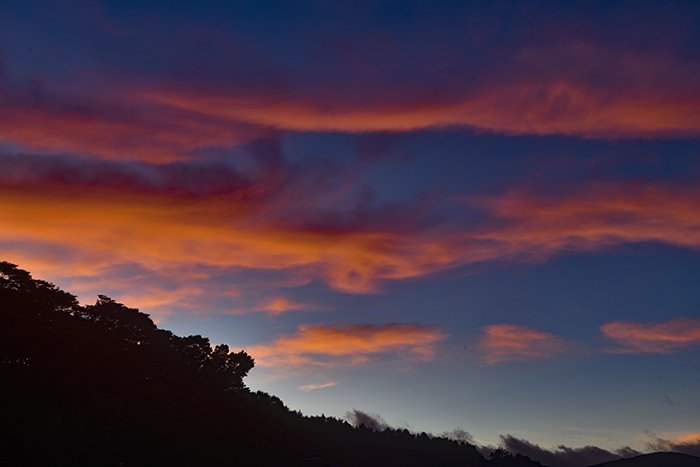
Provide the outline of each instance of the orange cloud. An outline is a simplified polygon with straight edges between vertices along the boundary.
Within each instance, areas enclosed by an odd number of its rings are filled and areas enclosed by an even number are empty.
[[[431,360],[435,354],[435,345],[447,336],[436,327],[411,324],[390,323],[382,325],[344,325],[338,326],[316,325],[301,325],[295,334],[282,336],[270,343],[249,347],[247,352],[255,358],[257,364],[264,367],[293,366],[322,366],[355,365],[367,363],[372,355],[406,353],[420,360]]]
[[[263,301],[259,304],[246,307],[235,308],[232,312],[232,314],[244,314],[254,312],[263,312],[275,316],[284,314],[289,312],[302,311],[316,311],[320,308],[313,304],[295,301],[283,296],[277,296]]]
[[[695,249],[700,248],[700,191],[692,187],[672,187],[661,184],[599,183],[580,185],[562,193],[544,194],[515,189],[502,195],[468,199],[468,204],[485,212],[487,221],[469,227],[447,221],[432,228],[406,228],[395,221],[356,225],[337,229],[311,226],[288,219],[288,211],[307,204],[269,175],[246,178],[234,172],[220,174],[225,184],[200,188],[194,185],[189,172],[169,178],[152,168],[142,168],[146,176],[120,172],[112,184],[96,182],[110,178],[108,173],[80,180],[80,173],[67,171],[56,179],[39,176],[21,183],[0,180],[0,255],[52,280],[68,276],[98,276],[114,265],[134,263],[149,271],[189,270],[194,264],[214,268],[260,269],[293,275],[297,284],[320,280],[337,290],[354,293],[375,293],[384,281],[418,277],[441,270],[488,261],[508,259],[542,260],[563,251],[589,251],[631,242],[659,242]],[[279,300],[264,305],[272,314],[300,306]],[[187,286],[189,272],[179,275],[169,274],[181,287]],[[31,164],[23,173],[56,174],[56,169],[32,170]],[[137,284],[131,293],[141,296],[147,291]],[[278,167],[268,170],[277,175]],[[77,182],[65,182],[67,176]]]
[[[471,226],[445,218],[441,224],[426,227],[404,208],[389,216],[363,213],[365,221],[344,223],[341,229],[335,223],[343,208],[320,206],[316,200],[323,197],[333,206],[333,193],[302,192],[284,183],[296,174],[278,158],[249,173],[241,173],[229,165],[126,163],[64,159],[57,156],[43,157],[6,156],[0,176],[0,255],[48,279],[100,276],[113,266],[133,263],[147,271],[169,271],[170,285],[156,291],[146,278],[128,286],[133,299],[154,293],[148,304],[156,309],[185,299],[177,290],[193,290],[190,282],[193,266],[214,269],[255,269],[279,272],[299,284],[319,280],[337,290],[353,293],[376,293],[385,281],[419,277],[441,270],[494,260],[542,260],[563,251],[588,251],[631,242],[660,242],[687,248],[700,249],[700,191],[696,187],[672,186],[659,183],[586,183],[555,194],[520,189],[489,197],[476,197],[466,200],[469,208],[483,211],[485,220]],[[272,314],[299,308],[303,305],[278,297],[262,307]]]
[[[49,277],[68,269],[74,274],[89,275],[114,264],[136,262],[146,269],[161,270],[196,264],[218,267],[282,270],[293,268],[310,280],[320,278],[338,290],[363,293],[374,291],[379,281],[418,276],[451,263],[454,257],[450,247],[427,232],[407,235],[405,229],[381,226],[340,229],[326,229],[283,221],[286,211],[296,200],[287,193],[278,197],[281,189],[266,178],[236,181],[236,173],[229,176],[236,183],[208,192],[182,190],[181,186],[193,182],[188,178],[179,185],[177,177],[163,186],[151,186],[131,174],[119,173],[118,184],[95,184],[92,178],[73,184],[50,179],[0,185],[0,251],[8,258]],[[150,172],[142,178],[159,180],[160,174]],[[12,247],[21,244],[33,244],[31,249]],[[62,249],[64,254],[50,255],[52,249]]]
[[[519,361],[535,359],[550,358],[564,351],[566,347],[565,343],[555,335],[545,332],[530,329],[524,326],[512,324],[487,325],[483,330],[483,335],[479,343],[479,347],[483,354],[485,364],[496,364],[506,362]]]
[[[617,321],[604,324],[600,329],[604,336],[616,342],[620,346],[612,352],[621,353],[639,354],[650,353],[667,354],[677,352],[696,345],[700,345],[700,318],[680,318],[669,321],[646,323],[624,322]]]
[[[665,434],[663,438],[650,431],[646,432],[650,439],[647,443],[647,449],[655,451],[671,451],[683,453],[697,457],[700,452],[700,433],[696,432],[674,433]]]
[[[674,442],[680,444],[693,444],[700,443],[700,432],[688,432],[680,435],[676,438]]]
[[[294,311],[308,310],[314,307],[300,303],[292,301],[290,299],[283,297],[275,297],[267,302],[260,310],[275,315],[283,314],[287,312]]]
[[[214,300],[224,296],[236,296],[229,286],[223,287],[224,290],[218,290],[209,283],[195,283],[199,278],[195,272],[179,269],[175,271],[169,270],[145,271],[127,267],[122,271],[98,268],[88,264],[84,271],[73,271],[69,261],[64,261],[64,264],[72,275],[62,277],[62,286],[78,296],[82,304],[93,304],[98,294],[107,295],[120,302],[147,312],[156,324],[160,325],[178,309],[185,309],[194,313],[203,313]],[[45,264],[38,263],[38,271],[50,271],[56,276],[57,261]],[[26,254],[26,261],[31,261],[31,255]],[[82,277],[79,272],[87,274]]]

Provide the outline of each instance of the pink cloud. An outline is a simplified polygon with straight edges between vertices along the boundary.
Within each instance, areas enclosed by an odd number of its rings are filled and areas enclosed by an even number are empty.
[[[300,385],[298,388],[302,391],[307,392],[334,387],[338,384],[334,381],[331,381],[323,383],[308,384]]]
[[[495,364],[507,362],[549,358],[562,353],[566,348],[565,342],[553,334],[528,328],[524,326],[513,324],[497,324],[483,327],[483,334],[478,346],[483,354],[483,359],[486,364]]]
[[[643,354],[647,353],[668,354],[678,352],[693,346],[700,345],[700,318],[679,318],[669,321],[644,323],[616,321],[604,324],[600,329],[604,336],[616,342],[619,346],[611,351],[618,353]]]

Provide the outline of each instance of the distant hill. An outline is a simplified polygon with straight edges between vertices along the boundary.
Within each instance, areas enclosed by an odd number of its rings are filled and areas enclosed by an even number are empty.
[[[642,455],[635,457],[595,465],[590,467],[700,467],[700,458],[684,454],[669,452],[661,452]]]

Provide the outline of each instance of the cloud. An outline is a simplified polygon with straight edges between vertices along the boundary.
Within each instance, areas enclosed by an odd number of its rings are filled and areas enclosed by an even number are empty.
[[[416,437],[418,434],[406,428],[399,428],[389,425],[379,414],[372,414],[356,409],[347,412],[344,418],[353,426],[357,428],[363,426],[373,431],[381,432],[387,429],[399,429],[413,433]],[[471,434],[460,428],[440,434],[439,437],[446,438],[461,443],[469,443],[479,450],[479,446],[474,445],[474,440]],[[435,438],[434,434],[422,432],[421,435],[426,435],[431,438]]]
[[[493,220],[472,234],[472,241],[481,240],[486,244],[500,249],[502,256],[521,255],[532,258],[545,258],[560,251],[573,250],[578,251],[597,250],[623,243],[657,242],[695,249],[700,248],[700,239],[696,233],[700,225],[700,190],[694,187],[672,186],[656,182],[641,183],[623,182],[589,182],[553,192],[539,192],[529,189],[516,189],[497,196],[468,199],[469,204],[489,214]]]
[[[474,437],[468,432],[465,430],[460,428],[456,428],[451,431],[447,432],[443,432],[440,436],[446,438],[457,441],[474,445],[475,443]]]
[[[640,453],[628,447],[622,448],[613,452],[594,446],[586,446],[579,448],[572,448],[561,445],[553,450],[545,449],[536,444],[531,443],[523,439],[516,438],[510,435],[501,436],[501,446],[513,454],[520,454],[550,467],[582,467],[616,460],[626,457],[632,457],[640,454]]]
[[[413,277],[450,262],[449,252],[426,232],[422,234],[413,227],[415,215],[383,209],[375,213],[368,207],[359,220],[353,219],[352,205],[345,212],[340,196],[322,182],[314,184],[317,191],[308,193],[306,185],[318,177],[322,181],[328,174],[289,166],[274,156],[275,147],[254,158],[258,168],[244,172],[225,161],[161,164],[102,162],[49,157],[7,156],[0,182],[0,210],[3,214],[0,245],[33,244],[32,249],[23,248],[22,258],[10,258],[31,268],[48,258],[31,253],[41,251],[40,245],[73,251],[53,268],[66,271],[66,261],[71,261],[69,270],[87,273],[111,265],[136,261],[145,268],[155,269],[198,264],[222,268],[243,268],[282,271],[288,269],[311,280],[319,278],[339,290],[360,293],[373,292],[380,280]]]
[[[643,354],[648,353],[667,354],[681,351],[693,346],[700,344],[700,318],[679,318],[670,321],[645,323],[627,322],[616,321],[604,324],[600,329],[604,336],[616,342],[619,346],[611,351],[618,353]]]
[[[700,432],[689,432],[680,434],[671,440],[662,438],[651,432],[647,431],[648,436],[652,439],[647,444],[647,448],[653,451],[671,451],[700,457]]]
[[[356,168],[286,161],[279,141],[270,138],[240,148],[240,157],[162,163],[107,161],[63,155],[0,154],[0,255],[62,285],[76,276],[84,278],[105,274],[122,264],[137,264],[145,273],[129,292],[137,297],[145,295],[149,279],[158,280],[166,271],[181,270],[180,275],[170,275],[168,289],[189,290],[193,279],[239,271],[263,271],[282,279],[297,285],[318,281],[346,293],[376,293],[388,281],[416,278],[440,271],[492,261],[543,261],[559,253],[595,251],[631,242],[658,242],[700,250],[697,230],[700,225],[700,191],[694,187],[656,183],[582,183],[553,194],[524,188],[460,201],[458,208],[481,213],[478,221],[469,222],[435,213],[443,206],[417,206],[410,200],[389,204],[348,193],[338,187],[354,184]],[[272,313],[298,308],[303,304],[273,298],[288,299],[284,293],[275,293],[262,308]],[[204,297],[216,292],[200,281]]]
[[[235,314],[240,314],[250,312],[261,312],[276,316],[291,312],[300,311],[314,311],[318,309],[316,305],[298,302],[283,296],[277,296],[263,301],[260,305],[256,305],[250,308],[244,309],[238,309],[233,312]]]
[[[371,414],[355,409],[350,412],[347,412],[345,418],[355,427],[359,427],[363,426],[373,431],[377,431],[378,432],[386,430],[389,426],[387,422],[380,416],[376,414]]]
[[[620,23],[627,39],[611,41],[607,32],[595,34],[596,26],[575,34],[542,21],[541,13],[524,17],[528,27],[509,26],[510,35],[539,29],[539,33],[504,41],[499,37],[477,38],[474,32],[500,16],[484,11],[463,16],[464,11],[450,15],[459,28],[447,40],[424,23],[428,35],[399,34],[402,47],[390,46],[398,37],[386,37],[385,26],[371,32],[364,20],[353,36],[352,47],[341,32],[318,31],[318,24],[307,24],[317,37],[331,35],[310,46],[290,31],[283,47],[271,47],[263,28],[252,28],[256,33],[207,27],[206,34],[181,19],[171,18],[158,27],[133,24],[115,45],[113,33],[74,24],[70,49],[109,49],[110,61],[73,60],[58,64],[62,53],[43,56],[47,69],[64,68],[70,79],[59,73],[42,75],[25,71],[22,63],[0,63],[0,140],[53,153],[72,152],[106,158],[157,161],[180,160],[212,147],[231,147],[274,131],[391,132],[460,127],[507,134],[560,135],[599,138],[699,135],[700,89],[696,82],[700,65],[685,56],[682,42],[640,49],[634,38],[634,25]],[[24,17],[26,42],[47,45],[36,49],[54,50],[65,45],[65,37],[47,38],[48,30],[37,31],[33,20]],[[23,19],[12,14],[14,25],[3,24],[12,31]],[[289,54],[305,59],[290,66]],[[678,32],[665,30],[654,37],[668,37]],[[164,45],[161,37],[173,37],[173,44]],[[90,77],[76,86],[74,76]],[[680,18],[657,22],[678,25]],[[504,31],[503,25],[494,25],[493,31]],[[551,24],[559,24],[562,18],[551,18]],[[450,24],[441,24],[440,30],[450,30]],[[319,17],[317,12],[298,21]],[[208,21],[218,24],[219,13]],[[430,22],[431,11],[420,22]],[[354,27],[343,14],[344,24]],[[571,22],[582,23],[579,14]],[[471,29],[463,25],[476,20]],[[217,46],[197,47],[214,42]],[[244,19],[238,11],[232,16]]]
[[[700,443],[700,432],[688,432],[678,436],[675,440],[675,443],[680,444],[695,444]]]
[[[484,362],[488,364],[495,364],[514,361],[549,358],[561,353],[566,349],[566,345],[561,339],[550,333],[534,330],[517,324],[497,324],[484,327],[482,336],[479,343],[479,348],[483,355]]]
[[[297,310],[302,310],[306,309],[305,305],[298,303],[292,301],[284,297],[275,297],[265,304],[261,309],[263,311],[268,312],[275,315]]]
[[[447,336],[436,327],[416,324],[390,323],[380,325],[364,324],[342,325],[333,326],[325,325],[301,325],[294,334],[282,336],[269,343],[247,347],[247,352],[256,359],[256,363],[263,367],[360,365],[369,362],[372,356],[381,355],[408,355],[417,360],[432,360],[435,355],[435,345]]]
[[[306,392],[334,387],[338,384],[334,381],[328,381],[330,382],[320,383],[300,385],[298,388],[303,391]]]
[[[308,95],[306,100],[284,99],[262,96],[257,99],[235,93],[197,92],[177,89],[145,91],[139,98],[211,118],[217,118],[286,130],[359,132],[376,131],[404,132],[428,128],[467,127],[507,134],[553,135],[558,134],[604,138],[635,137],[647,135],[695,135],[700,133],[700,120],[694,111],[700,100],[700,93],[687,82],[686,89],[692,96],[687,102],[679,95],[652,93],[640,86],[615,96],[606,88],[576,76],[539,77],[535,80],[514,80],[501,76],[498,85],[463,90],[449,100],[440,95],[418,101],[407,96],[401,103],[385,100],[380,95],[359,105],[346,102],[338,95],[324,101]],[[524,69],[532,65],[529,61],[545,55],[548,51],[528,51],[529,57],[514,61],[514,66]],[[689,76],[698,67],[676,62]],[[593,54],[592,49],[581,54]]]
[[[195,151],[213,147],[229,147],[244,143],[265,134],[266,130],[253,128],[245,124],[200,116],[196,118],[132,101],[115,104],[121,100],[118,95],[108,101],[94,102],[88,99],[84,104],[62,105],[44,103],[35,101],[31,103],[16,102],[0,106],[0,140],[17,144],[27,149],[58,153],[68,152],[114,159],[165,162],[190,158]]]
[[[270,129],[239,122],[192,114],[137,98],[133,93],[126,94],[107,77],[76,90],[71,86],[55,82],[45,83],[36,77],[28,78],[14,77],[1,73],[3,64],[0,62],[0,141],[16,144],[28,152],[67,153],[117,160],[133,160],[163,162],[190,159],[199,151],[214,147],[233,147],[271,134]]]
[[[0,109],[0,139],[30,149],[57,153],[70,152],[107,158],[165,162],[190,158],[199,151],[215,147],[232,147],[277,130],[343,132],[360,133],[370,131],[409,131],[460,126],[509,134],[528,134],[543,135],[560,134],[590,137],[626,137],[652,135],[700,135],[700,121],[696,111],[700,98],[697,94],[690,99],[633,93],[616,98],[604,96],[590,97],[602,93],[588,83],[569,82],[511,83],[497,88],[468,91],[455,102],[445,103],[440,99],[414,104],[393,104],[373,95],[361,108],[339,100],[285,100],[267,95],[251,96],[243,92],[209,91],[150,90],[133,93],[117,89],[104,91],[109,99],[79,98],[85,103],[71,104],[72,96],[59,96],[66,104],[56,104],[51,96],[29,102],[18,102],[14,94]]]

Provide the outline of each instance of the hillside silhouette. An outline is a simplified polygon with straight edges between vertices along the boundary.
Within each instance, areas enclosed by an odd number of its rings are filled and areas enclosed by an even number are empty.
[[[225,345],[212,346],[207,338],[200,336],[181,337],[157,327],[147,315],[101,295],[94,305],[81,306],[74,296],[8,262],[0,262],[0,412],[3,416],[0,438],[0,465],[37,466],[269,466],[460,466],[533,467],[541,464],[498,448],[487,461],[473,444],[388,427],[379,432],[362,425],[355,428],[345,421],[322,416],[305,416],[286,407],[278,397],[248,389],[243,381],[255,362],[245,351],[233,352]],[[622,463],[621,467],[647,466],[652,464]]]
[[[646,454],[632,458],[598,464],[592,467],[696,467],[700,466],[700,458],[684,454],[671,452],[660,452],[656,453]]]

